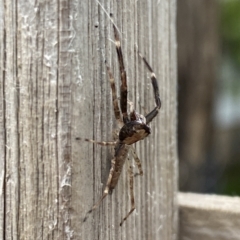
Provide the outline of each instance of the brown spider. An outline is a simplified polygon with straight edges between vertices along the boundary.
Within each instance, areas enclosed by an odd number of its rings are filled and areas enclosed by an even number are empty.
[[[138,52],[140,56],[143,60],[146,66],[151,73],[151,79],[154,92],[156,107],[149,113],[145,116],[138,113],[134,110],[130,108],[130,114],[128,114],[127,109],[127,79],[123,59],[119,35],[116,27],[113,25],[115,39],[115,43],[117,52],[120,71],[121,80],[120,95],[120,108],[119,110],[118,100],[116,92],[115,81],[108,65],[107,70],[112,91],[112,97],[114,113],[116,119],[121,128],[118,135],[118,140],[115,142],[98,142],[94,140],[88,139],[84,139],[86,141],[106,146],[109,145],[114,145],[115,152],[114,157],[111,162],[111,167],[106,185],[104,192],[102,196],[93,206],[87,213],[83,221],[86,221],[89,214],[99,206],[103,200],[116,186],[124,164],[130,150],[139,169],[139,175],[143,175],[143,173],[140,160],[135,152],[134,148],[131,145],[136,142],[145,138],[150,134],[150,128],[148,125],[158,113],[158,112],[161,107],[161,103],[158,86],[157,82],[156,77],[152,69],[144,57]],[[135,209],[135,203],[133,189],[133,178],[134,176],[131,165],[128,170],[130,179],[130,186],[131,208],[125,217],[121,220],[120,227],[123,223]]]

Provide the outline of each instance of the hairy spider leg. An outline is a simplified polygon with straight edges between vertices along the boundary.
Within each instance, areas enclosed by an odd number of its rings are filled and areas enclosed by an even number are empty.
[[[130,193],[131,204],[131,208],[129,212],[127,214],[122,220],[120,224],[121,227],[123,223],[123,222],[127,220],[127,219],[135,209],[135,205],[134,192],[134,186],[133,182],[134,176],[132,168],[132,167],[128,162],[129,167],[128,168],[129,181]],[[129,160],[128,158],[128,160],[127,163]]]
[[[117,28],[113,25],[115,40],[116,49],[118,57],[119,66],[120,70],[121,81],[120,92],[120,105],[123,117],[123,122],[126,123],[129,121],[127,111],[127,78],[123,60],[123,57],[121,47],[120,40]]]
[[[136,163],[139,171],[138,175],[136,172],[135,176],[140,175],[142,176],[143,174],[143,172],[140,159],[139,158],[137,155],[135,150],[133,146],[131,145],[130,149],[131,147],[131,152]]]
[[[112,94],[112,98],[114,114],[117,121],[119,127],[122,127],[123,123],[121,116],[120,108],[119,108],[117,96],[115,81],[112,73],[109,66],[108,65],[106,61],[105,62],[109,78],[110,86],[111,84]],[[89,142],[100,145],[105,146],[115,145],[116,143],[116,141],[104,142],[106,141],[98,141],[91,139],[83,139],[88,142]],[[76,138],[76,140],[84,140],[80,138],[79,138]],[[115,137],[117,138],[118,137],[117,134],[116,133],[113,135],[116,135]]]
[[[142,54],[138,51],[139,56],[142,58],[146,66],[151,73],[151,79],[154,93],[156,106],[152,111],[145,116],[146,120],[146,124],[150,123],[153,119],[154,118],[156,117],[158,113],[160,108],[161,108],[161,102],[160,98],[158,85],[155,73],[154,73],[152,68],[150,66],[145,57],[141,55]]]
[[[78,140],[84,140],[91,143],[97,144],[103,146],[111,146],[116,145],[116,142],[114,141],[104,142],[106,141],[96,141],[92,139],[86,139],[88,138],[83,139],[78,137],[78,138],[75,139]]]
[[[95,203],[91,209],[87,212],[85,217],[84,217],[83,221],[84,223],[87,219],[90,213],[92,213],[97,207],[98,209],[98,207],[104,199],[109,193],[110,186],[112,181],[112,177],[115,170],[115,168],[116,158],[113,158],[111,162],[111,167],[107,182],[106,186],[104,190],[104,192],[102,196],[99,200],[99,201]]]
[[[100,145],[105,146],[112,146],[116,145],[116,142],[114,141],[107,141],[109,142],[103,141],[96,141],[92,139],[86,139],[88,138],[84,139],[86,141],[91,143]]]
[[[121,119],[121,114],[118,103],[116,88],[115,81],[112,73],[109,66],[107,65],[106,61],[105,61],[110,83],[112,91],[112,98],[114,114],[120,128],[123,125],[122,118]]]

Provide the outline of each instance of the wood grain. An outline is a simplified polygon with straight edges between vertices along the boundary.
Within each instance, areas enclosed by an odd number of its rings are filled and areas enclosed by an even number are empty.
[[[130,207],[127,171],[125,166],[117,188],[90,217],[86,223],[82,222],[85,214],[100,197],[106,182],[112,156],[111,148],[98,146],[85,142],[77,141],[75,137],[109,141],[113,139],[112,132],[117,126],[114,117],[111,99],[111,90],[104,61],[107,60],[116,80],[119,90],[119,73],[113,35],[112,22],[97,1],[56,1],[40,2],[36,0],[34,4],[22,0],[15,2],[0,2],[2,19],[5,26],[0,26],[0,62],[1,70],[0,95],[0,239],[165,239],[177,239],[177,206],[176,202],[177,188],[176,124],[176,27],[175,23],[176,7],[176,0],[148,1],[107,1],[103,6],[107,13],[112,13],[114,21],[120,32],[128,81],[128,100],[133,101],[137,112],[151,111],[155,105],[153,92],[149,73],[135,50],[135,44],[147,59],[155,71],[159,84],[162,107],[158,116],[151,124],[152,133],[146,140],[136,144],[136,150],[142,162],[144,176],[134,178],[136,210],[120,229],[119,223]],[[138,171],[135,165],[134,172]]]
[[[238,240],[240,235],[240,231],[239,227],[240,223],[240,197],[234,197],[214,195],[205,194],[183,193],[179,193],[178,200],[179,198],[179,218],[180,222],[179,227],[179,239],[182,240],[194,239],[195,240],[213,240],[217,239],[221,240],[225,240],[229,239],[234,240]]]

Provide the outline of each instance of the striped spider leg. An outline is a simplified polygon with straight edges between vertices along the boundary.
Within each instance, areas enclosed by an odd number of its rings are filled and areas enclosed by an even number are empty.
[[[87,213],[83,221],[86,221],[90,213],[92,213],[101,203],[108,194],[111,193],[116,186],[126,159],[128,158],[128,154],[131,153],[139,170],[139,175],[143,175],[140,159],[138,157],[132,145],[133,144],[147,137],[150,133],[150,128],[147,124],[151,122],[156,116],[161,106],[161,102],[156,77],[152,69],[144,57],[138,52],[140,57],[142,58],[146,66],[151,73],[151,79],[154,92],[156,106],[152,111],[145,116],[138,113],[131,107],[129,115],[127,111],[127,105],[128,101],[127,96],[127,78],[125,69],[123,59],[119,35],[116,27],[113,25],[114,34],[119,66],[121,83],[120,90],[120,109],[119,107],[114,77],[108,65],[106,64],[109,80],[111,86],[113,107],[115,117],[120,128],[117,141],[113,142],[100,142],[86,138],[85,141],[104,146],[113,145],[115,150],[113,159],[111,161],[111,166],[105,189],[102,196]],[[131,164],[129,164],[128,172],[129,180],[130,194],[131,206],[130,210],[122,220],[120,226],[122,225],[135,209],[135,205],[133,183],[134,176]]]

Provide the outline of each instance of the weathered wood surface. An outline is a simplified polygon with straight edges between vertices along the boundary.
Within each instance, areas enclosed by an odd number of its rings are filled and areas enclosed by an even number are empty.
[[[240,240],[240,197],[232,197],[212,195],[203,194],[185,193],[179,193],[178,197],[179,203],[179,240],[187,240],[191,239],[198,240]]]
[[[126,166],[116,189],[90,217],[85,223],[81,222],[86,212],[101,195],[107,179],[112,153],[111,149],[93,145],[85,142],[76,141],[75,137],[86,137],[101,140],[112,140],[112,130],[116,127],[113,116],[110,86],[108,82],[104,61],[107,60],[119,86],[119,75],[115,47],[113,43],[113,32],[110,18],[96,1],[59,1],[33,2],[21,1],[0,1],[0,14],[3,24],[0,25],[0,64],[1,70],[0,95],[0,239],[152,239],[175,239],[177,232],[177,168],[176,145],[176,41],[175,26],[176,4],[175,0],[149,1],[110,1],[103,4],[108,14],[112,13],[114,22],[120,30],[123,48],[124,59],[128,77],[129,97],[138,111],[149,111],[155,106],[149,74],[134,49],[136,44],[149,61],[157,75],[162,103],[162,108],[157,118],[151,123],[152,133],[146,140],[136,144],[137,153],[142,161],[144,176],[134,178],[136,210],[123,226],[119,228],[119,223],[130,207]]]

